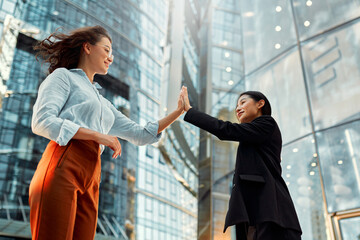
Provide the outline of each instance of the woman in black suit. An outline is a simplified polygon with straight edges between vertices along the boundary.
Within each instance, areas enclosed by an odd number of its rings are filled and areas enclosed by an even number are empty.
[[[281,175],[280,157],[282,145],[281,133],[276,122],[271,116],[271,106],[266,97],[261,92],[250,91],[240,94],[235,112],[239,123],[234,123],[222,121],[191,108],[186,90],[184,86],[183,96],[186,114],[184,120],[216,136],[221,140],[234,141],[240,142],[237,153],[232,192],[229,203],[229,207],[225,221],[224,232],[228,226],[236,225],[236,233],[237,239],[246,240],[296,240],[301,239],[301,230],[295,209],[287,187]]]

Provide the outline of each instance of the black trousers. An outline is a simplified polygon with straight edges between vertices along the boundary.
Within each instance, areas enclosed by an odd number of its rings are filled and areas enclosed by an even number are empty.
[[[250,226],[246,223],[236,224],[236,239],[239,240],[301,240],[301,233],[295,230],[283,228],[275,223],[271,222],[265,222],[254,226]]]

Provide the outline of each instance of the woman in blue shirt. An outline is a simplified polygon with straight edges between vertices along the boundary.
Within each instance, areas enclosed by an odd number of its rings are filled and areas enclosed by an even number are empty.
[[[121,146],[118,137],[127,140],[137,145],[152,144],[160,139],[162,131],[178,118],[183,112],[183,100],[179,97],[177,109],[164,118],[156,122],[150,122],[144,127],[130,120],[120,112],[106,99],[100,95],[93,81],[95,74],[106,74],[113,60],[111,38],[105,29],[100,26],[78,28],[69,34],[54,33],[38,44],[35,48],[43,59],[50,64],[48,76],[39,87],[38,96],[33,108],[32,129],[35,134],[42,136],[51,140],[44,153],[31,182],[29,191],[30,221],[33,239],[85,239],[94,239],[97,221],[99,187],[101,166],[100,155],[106,145],[114,151],[112,157],[116,159],[121,153]]]

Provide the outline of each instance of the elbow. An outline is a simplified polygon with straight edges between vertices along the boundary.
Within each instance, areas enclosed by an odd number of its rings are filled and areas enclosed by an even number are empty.
[[[39,135],[39,123],[34,121],[32,121],[31,128],[32,132],[37,135]]]
[[[143,146],[152,144],[158,141],[159,140],[154,140],[150,141],[141,141],[136,144],[138,146]]]
[[[152,144],[158,142],[160,138],[158,137],[153,137],[151,138],[141,138],[141,140],[140,140],[135,144],[138,146],[143,146]]]

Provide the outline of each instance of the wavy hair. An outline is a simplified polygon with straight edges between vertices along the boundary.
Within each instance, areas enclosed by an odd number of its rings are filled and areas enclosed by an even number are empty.
[[[100,38],[106,37],[112,42],[111,38],[106,29],[100,26],[91,26],[89,27],[84,27],[76,29],[67,34],[62,33],[57,31],[60,29],[56,29],[51,35],[34,46],[34,50],[38,51],[36,55],[36,60],[39,61],[38,57],[40,56],[44,61],[49,63],[50,65],[48,69],[49,73],[51,73],[56,69],[62,67],[69,69],[76,68],[78,65],[83,44],[83,43],[87,42],[94,45],[102,39]]]

